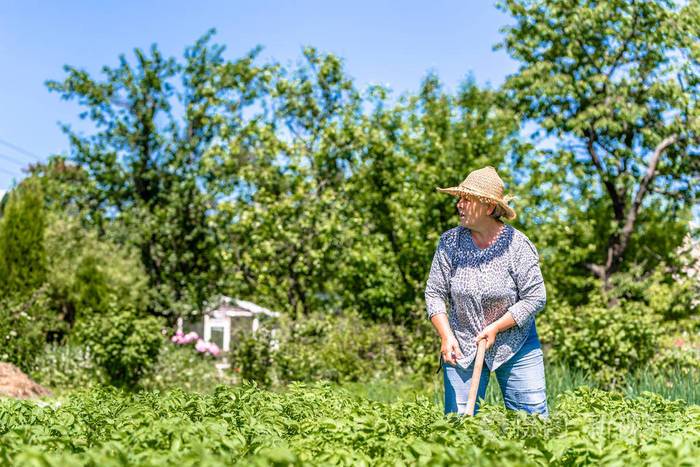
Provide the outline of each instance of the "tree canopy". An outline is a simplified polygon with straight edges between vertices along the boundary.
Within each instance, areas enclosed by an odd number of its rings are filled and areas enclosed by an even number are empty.
[[[68,158],[57,157],[32,169],[50,209],[69,212],[109,244],[137,250],[147,280],[148,312],[169,317],[198,311],[209,295],[223,293],[243,297],[296,316],[351,310],[376,321],[409,322],[423,318],[423,284],[440,233],[457,224],[453,197],[435,192],[436,187],[459,183],[471,170],[493,164],[516,196],[517,226],[533,239],[542,255],[545,276],[555,299],[581,304],[600,283],[609,293],[617,273],[651,274],[657,267],[673,264],[699,194],[698,113],[700,9],[696,0],[680,7],[668,2],[540,0],[507,0],[499,4],[515,21],[504,30],[503,48],[522,64],[500,89],[481,88],[470,76],[453,92],[447,92],[437,75],[427,74],[416,92],[395,97],[382,85],[359,89],[339,57],[305,46],[299,64],[259,63],[260,47],[232,60],[209,30],[179,57],[164,57],[156,45],[103,68],[100,77],[68,65],[64,79],[47,81],[47,87],[65,99],[77,100],[95,130],[84,134],[64,126],[72,147]],[[88,287],[79,296],[93,307],[101,307],[103,295]],[[83,276],[99,276],[88,254],[79,268]],[[525,124],[535,124],[534,141],[522,135]],[[555,140],[552,148],[537,143],[541,136]],[[118,264],[130,264],[126,253]]]

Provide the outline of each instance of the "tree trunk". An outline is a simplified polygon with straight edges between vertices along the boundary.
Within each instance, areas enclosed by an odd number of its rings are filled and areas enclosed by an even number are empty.
[[[615,306],[619,300],[609,295],[612,289],[611,277],[620,270],[629,241],[634,230],[641,205],[655,177],[659,160],[663,151],[677,141],[677,135],[672,135],[661,141],[654,151],[648,163],[646,172],[640,183],[631,205],[625,211],[623,201],[620,197],[614,182],[610,179],[595,151],[593,144],[595,140],[595,134],[591,130],[589,134],[588,147],[590,156],[601,177],[612,200],[614,209],[614,215],[617,221],[621,221],[620,213],[625,221],[622,228],[612,233],[608,241],[607,257],[604,264],[588,264],[587,266],[601,281],[602,291],[608,302],[608,306]]]

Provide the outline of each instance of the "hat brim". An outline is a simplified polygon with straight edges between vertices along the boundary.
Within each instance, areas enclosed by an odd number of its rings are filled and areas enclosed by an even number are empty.
[[[486,203],[494,203],[499,205],[504,211],[504,217],[508,220],[514,220],[517,216],[516,212],[506,203],[502,200],[496,199],[492,197],[466,189],[462,187],[450,187],[448,188],[437,188],[437,191],[455,196],[468,196],[479,200]]]

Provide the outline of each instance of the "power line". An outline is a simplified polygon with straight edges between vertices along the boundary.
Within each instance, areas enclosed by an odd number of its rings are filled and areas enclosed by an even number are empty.
[[[0,167],[0,172],[4,173],[13,177],[20,177],[23,175],[16,174],[4,169],[5,168]]]
[[[0,139],[0,144],[2,144],[15,150],[25,155],[29,156],[33,158],[38,162],[41,162],[41,158],[35,154],[29,151],[11,143],[7,141]]]
[[[28,163],[25,161],[20,161],[12,157],[2,153],[0,153],[0,158],[2,158],[19,165],[23,167]]]

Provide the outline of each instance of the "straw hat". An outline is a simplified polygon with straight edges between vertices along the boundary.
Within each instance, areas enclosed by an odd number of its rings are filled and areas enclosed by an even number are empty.
[[[465,180],[455,187],[445,188],[436,188],[440,192],[447,193],[454,196],[465,196],[477,199],[486,203],[495,203],[501,207],[504,213],[504,217],[509,220],[516,219],[516,213],[507,203],[516,197],[508,194],[504,196],[504,184],[492,165],[472,171],[468,175]]]

